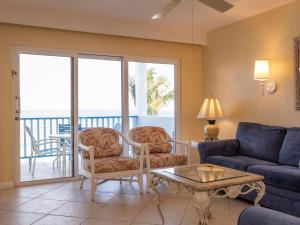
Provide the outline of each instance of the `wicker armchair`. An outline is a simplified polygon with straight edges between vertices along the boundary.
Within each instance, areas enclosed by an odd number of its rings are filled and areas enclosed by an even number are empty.
[[[123,156],[123,148],[119,141],[121,137],[122,142],[137,148],[141,149],[141,153],[143,153],[146,145],[132,143],[125,138],[119,131],[109,128],[91,128],[81,132],[79,136],[79,146],[82,151],[83,164],[82,171],[83,177],[80,189],[82,187],[85,179],[89,177],[91,184],[91,199],[95,200],[95,194],[98,181],[112,180],[116,179],[120,180],[137,181],[139,184],[140,192],[143,193],[143,160],[144,154],[141,154],[135,157]],[[137,180],[129,179],[123,179],[127,177],[137,177]]]
[[[144,169],[146,173],[147,177],[147,192],[151,191],[150,190],[150,173],[151,169],[169,167],[184,165],[190,163],[190,153],[189,142],[185,141],[181,141],[172,139],[163,128],[159,127],[151,126],[135,127],[129,131],[128,136],[129,141],[136,144],[146,144],[144,164]],[[181,154],[180,151],[176,151],[176,153],[172,151],[172,143],[182,145],[184,148],[184,154]],[[142,155],[141,148],[137,147],[134,144],[133,149],[134,155]]]

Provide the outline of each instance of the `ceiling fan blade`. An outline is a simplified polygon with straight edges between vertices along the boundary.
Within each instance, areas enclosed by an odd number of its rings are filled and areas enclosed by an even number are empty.
[[[227,2],[223,0],[197,0],[200,2],[220,12],[225,12],[232,8],[233,6],[232,4]]]
[[[152,16],[152,18],[153,20],[158,19],[160,19],[165,16],[178,5],[180,4],[181,0],[172,0],[172,1],[159,11],[159,12]]]

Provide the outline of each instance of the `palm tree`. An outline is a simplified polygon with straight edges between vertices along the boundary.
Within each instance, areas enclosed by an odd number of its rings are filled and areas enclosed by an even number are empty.
[[[170,90],[170,83],[166,78],[164,75],[153,76],[158,74],[154,72],[154,68],[151,68],[147,70],[147,114],[150,115],[158,115],[160,110],[163,106],[166,106],[168,102],[174,98],[174,89]],[[129,81],[129,90],[134,100],[134,104],[136,104],[136,88],[135,81],[132,77]]]

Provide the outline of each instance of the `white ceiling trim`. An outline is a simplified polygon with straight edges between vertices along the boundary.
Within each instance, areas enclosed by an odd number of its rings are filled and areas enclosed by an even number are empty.
[[[155,24],[111,18],[107,18],[98,16],[75,13],[63,12],[54,12],[50,10],[41,9],[37,10],[29,7],[14,5],[1,5],[0,10],[0,22],[7,23],[42,27],[78,31],[114,35],[149,39],[185,43],[189,43],[205,45],[206,43],[206,33],[195,29],[193,33],[191,27],[175,29],[170,27],[162,26]]]

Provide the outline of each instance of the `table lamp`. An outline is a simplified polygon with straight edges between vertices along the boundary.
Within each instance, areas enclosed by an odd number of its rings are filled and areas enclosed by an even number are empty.
[[[216,119],[225,117],[224,116],[224,114],[218,99],[213,97],[210,97],[205,99],[198,114],[197,118],[206,119],[208,122],[208,126],[207,124],[204,128],[205,140],[216,140],[218,139],[219,129],[218,125],[215,124],[216,120]]]

